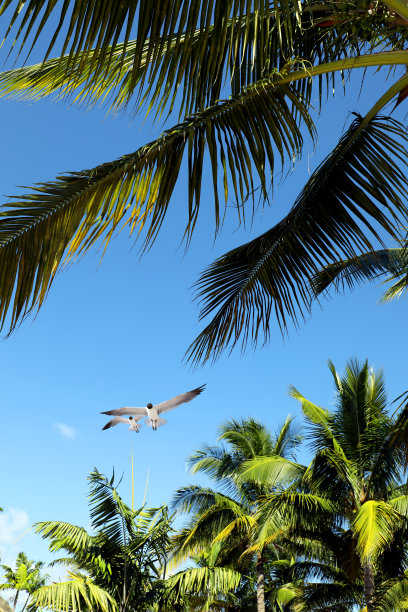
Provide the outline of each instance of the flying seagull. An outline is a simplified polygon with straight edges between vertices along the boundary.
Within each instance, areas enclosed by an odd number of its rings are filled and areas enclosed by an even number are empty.
[[[135,417],[129,416],[128,418],[116,417],[109,421],[101,430],[105,430],[117,425],[119,423],[125,423],[130,425],[128,430],[138,433],[142,426],[141,424],[138,424],[138,422],[143,417]]]
[[[149,403],[144,407],[124,407],[105,412],[101,414],[120,416],[125,415],[140,416],[138,417],[147,416],[145,423],[156,431],[158,427],[167,423],[167,421],[159,416],[162,414],[169,411],[184,403],[191,401],[204,390],[205,385],[202,386],[163,402],[156,405]],[[109,422],[104,429],[110,426]],[[110,423],[114,424],[115,418]]]

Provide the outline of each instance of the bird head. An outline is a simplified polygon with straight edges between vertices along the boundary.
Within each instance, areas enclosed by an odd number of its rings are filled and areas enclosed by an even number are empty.
[[[133,419],[133,418],[134,417],[130,416],[128,417],[131,422]]]
[[[148,403],[147,406],[148,409],[150,409],[154,406],[150,403]]]

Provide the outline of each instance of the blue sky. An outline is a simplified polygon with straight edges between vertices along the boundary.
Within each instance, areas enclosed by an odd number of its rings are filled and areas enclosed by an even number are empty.
[[[146,504],[153,506],[169,502],[176,488],[198,480],[186,472],[185,459],[204,442],[215,442],[217,428],[226,418],[257,417],[274,430],[290,412],[301,426],[298,404],[286,394],[290,383],[314,402],[329,406],[332,399],[332,387],[326,359],[332,359],[341,372],[348,357],[368,358],[373,367],[384,369],[390,399],[407,389],[405,349],[408,340],[406,299],[379,307],[380,286],[370,285],[314,306],[311,318],[283,339],[276,327],[268,347],[241,356],[238,349],[215,363],[193,371],[182,362],[183,352],[201,329],[191,287],[202,269],[222,253],[266,230],[288,210],[309,174],[336,143],[345,126],[351,122],[350,111],[366,112],[387,86],[384,73],[367,76],[363,96],[358,97],[361,73],[350,82],[344,98],[340,84],[337,100],[328,102],[317,122],[319,137],[318,150],[306,143],[302,161],[276,190],[272,207],[259,210],[251,227],[239,227],[232,205],[218,239],[213,242],[213,205],[211,176],[206,173],[199,224],[187,254],[180,244],[186,212],[186,178],[184,165],[169,212],[156,244],[142,259],[125,229],[111,244],[102,262],[97,248],[58,275],[39,316],[30,318],[9,338],[0,342],[2,427],[0,450],[2,471],[0,530],[0,554],[3,563],[11,563],[20,549],[34,559],[50,560],[46,544],[28,528],[38,520],[63,520],[88,527],[87,476],[94,466],[110,476],[113,466],[118,475],[124,474],[120,490],[130,503],[130,459],[132,446],[135,464],[135,505],[142,503],[148,469],[150,472]],[[2,202],[22,190],[16,186],[53,179],[58,173],[91,167],[135,150],[157,134],[158,128],[138,118],[131,122],[128,117],[106,117],[105,110],[69,108],[50,99],[35,103],[0,100],[2,145],[0,152]],[[101,432],[106,417],[98,413],[118,407],[159,402],[205,383],[207,388],[199,398],[169,414],[168,424],[155,433],[144,427],[138,436],[121,427]]]

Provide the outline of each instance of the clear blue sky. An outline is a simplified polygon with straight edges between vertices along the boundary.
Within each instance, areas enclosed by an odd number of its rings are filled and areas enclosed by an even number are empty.
[[[198,480],[186,472],[185,459],[204,442],[215,442],[217,428],[226,418],[257,417],[274,430],[288,414],[299,415],[298,404],[287,396],[288,384],[293,384],[308,398],[327,407],[332,400],[332,385],[326,363],[329,357],[341,371],[347,359],[355,356],[385,370],[389,398],[394,398],[408,387],[405,352],[408,341],[407,322],[408,305],[405,299],[383,306],[376,304],[383,289],[373,284],[315,306],[311,318],[283,340],[277,328],[268,347],[241,357],[239,350],[212,365],[193,371],[181,361],[184,351],[202,327],[197,322],[198,306],[192,302],[191,287],[201,270],[217,256],[266,230],[288,210],[309,174],[336,143],[345,125],[350,123],[349,111],[365,112],[386,88],[385,75],[367,77],[363,96],[358,100],[360,72],[348,87],[344,98],[339,88],[337,101],[328,103],[317,123],[319,131],[318,151],[314,152],[311,143],[305,146],[302,162],[276,191],[272,207],[258,212],[252,227],[239,228],[232,206],[222,231],[214,244],[212,182],[208,172],[203,181],[204,193],[199,223],[188,253],[180,246],[186,205],[185,164],[168,215],[155,247],[141,259],[125,229],[113,242],[101,263],[97,249],[57,276],[46,303],[36,318],[31,317],[8,339],[0,342],[2,427],[0,450],[2,471],[0,504],[6,512],[0,518],[0,551],[2,562],[11,563],[20,549],[32,558],[49,560],[46,545],[31,531],[20,537],[33,522],[56,519],[89,526],[86,477],[94,466],[110,476],[113,466],[118,474],[125,473],[120,491],[130,503],[130,450],[132,441],[135,463],[135,504],[142,502],[147,472],[150,468],[147,503],[151,506],[169,502],[176,488]],[[6,196],[22,192],[17,186],[53,179],[58,173],[91,167],[137,149],[156,135],[158,128],[140,119],[106,117],[106,111],[68,108],[49,99],[34,104],[1,100],[0,192]],[[105,417],[98,413],[118,407],[158,402],[205,383],[208,387],[200,397],[168,415],[168,424],[154,433],[144,427],[140,435],[130,434],[124,426],[101,432]]]

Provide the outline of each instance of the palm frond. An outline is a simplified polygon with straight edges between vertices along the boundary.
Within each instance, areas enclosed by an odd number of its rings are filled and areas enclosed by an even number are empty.
[[[193,32],[187,45],[185,33],[174,32],[171,36],[158,38],[154,41],[145,40],[141,53],[137,39],[111,45],[102,55],[99,48],[76,53],[75,62],[70,54],[37,64],[0,73],[0,93],[15,99],[35,100],[54,93],[58,99],[70,99],[75,103],[84,104],[106,103],[113,112],[131,105],[136,108],[144,102],[148,103],[148,111],[156,107],[159,114],[165,110],[170,114],[175,103],[177,88],[183,86],[183,96],[179,103],[179,117],[199,110],[219,99],[223,82],[229,83],[232,95],[236,95],[245,87],[263,78],[274,70],[279,71],[287,62],[287,58],[299,58],[310,64],[330,62],[358,54],[364,46],[372,50],[388,46],[391,37],[393,48],[398,48],[401,35],[392,26],[392,17],[386,21],[377,14],[366,15],[349,4],[346,11],[334,3],[306,7],[299,22],[295,13],[289,16],[291,23],[290,30],[281,27],[282,10],[277,10],[278,20],[272,12],[260,15],[258,11],[236,18],[228,18],[224,38],[214,41],[220,29],[213,25],[204,25]],[[299,94],[306,100],[310,100],[313,82],[305,79],[300,86]],[[319,76],[319,90],[322,97],[323,85],[334,87],[334,75]],[[358,37],[359,26],[365,34],[368,26],[373,34],[369,42],[366,35]],[[331,18],[336,25],[321,27],[318,21]],[[141,55],[138,63],[135,55],[136,49]],[[349,32],[352,23],[353,35]],[[140,91],[146,83],[145,91]]]
[[[253,173],[258,175],[263,193],[267,195],[275,161],[275,148],[281,161],[300,152],[303,139],[298,124],[300,115],[312,133],[313,126],[306,108],[287,85],[260,90],[252,89],[234,98],[211,107],[167,131],[159,138],[133,153],[90,170],[61,176],[54,182],[39,184],[31,194],[13,198],[13,203],[0,214],[0,323],[4,324],[6,313],[11,309],[11,328],[36,305],[41,304],[66,252],[71,256],[85,251],[99,238],[104,236],[106,244],[125,217],[131,231],[145,229],[145,248],[153,242],[166,214],[184,155],[188,153],[188,171],[189,181],[186,213],[187,219],[185,234],[188,240],[195,226],[200,204],[202,171],[206,150],[212,165],[216,227],[220,224],[219,167],[223,175],[225,201],[227,202],[229,182],[237,200],[242,202],[253,187]],[[243,203],[239,208],[243,213]]]
[[[244,462],[238,476],[238,482],[253,481],[264,486],[271,487],[277,487],[281,488],[301,478],[304,474],[306,468],[302,465],[298,464],[279,456],[272,456],[268,457],[257,457]]]
[[[325,265],[342,256],[355,257],[360,250],[372,249],[372,240],[380,240],[376,226],[392,237],[398,237],[398,223],[406,222],[408,210],[405,203],[407,192],[407,175],[399,165],[406,166],[406,131],[403,125],[389,118],[378,116],[366,124],[361,117],[357,117],[334,150],[312,175],[289,214],[279,223],[266,233],[222,256],[203,272],[196,285],[198,298],[202,304],[200,320],[216,312],[211,321],[191,345],[186,354],[187,360],[196,363],[217,359],[227,347],[231,350],[240,341],[243,351],[250,342],[254,347],[262,337],[264,342],[269,340],[271,320],[273,313],[283,334],[289,318],[297,325],[299,316],[309,312],[312,298],[309,285],[310,278]]]
[[[363,560],[369,560],[374,561],[383,550],[389,545],[392,540],[394,527],[401,521],[401,515],[390,505],[383,501],[369,500],[362,505],[357,513],[353,523],[357,538],[356,550]]]
[[[40,588],[33,594],[31,598],[36,608],[47,608],[59,612],[80,612],[81,610],[98,609],[102,612],[115,612],[117,609],[117,604],[111,595],[105,590],[93,583],[91,579],[69,572],[70,580],[45,586]]]
[[[170,577],[166,582],[166,587],[169,591],[169,597],[176,601],[181,596],[190,593],[195,594],[203,591],[214,594],[217,594],[233,592],[239,585],[242,577],[240,573],[230,568],[218,567],[202,567],[187,569],[179,572]]]
[[[280,32],[284,31],[287,38],[292,35],[292,24],[293,16],[300,21],[301,5],[296,0],[290,3],[277,1],[271,5],[270,0],[202,0],[198,1],[162,0],[159,4],[146,0],[108,0],[101,6],[98,0],[75,0],[74,4],[66,0],[60,4],[46,0],[29,0],[23,3],[12,0],[3,0],[0,5],[0,15],[4,18],[4,14],[10,7],[9,22],[6,38],[10,36],[10,30],[15,25],[17,29],[12,47],[19,41],[20,51],[30,43],[30,51],[51,18],[56,24],[44,56],[46,60],[58,39],[62,38],[62,56],[67,52],[71,60],[66,69],[75,73],[75,64],[85,60],[94,48],[98,49],[96,61],[102,74],[109,68],[113,47],[117,44],[119,37],[124,35],[122,55],[123,61],[131,45],[130,38],[132,33],[137,42],[134,48],[133,71],[136,77],[139,67],[146,60],[151,66],[145,79],[152,82],[159,76],[162,57],[161,49],[178,31],[178,37],[183,40],[184,52],[192,48],[197,30],[201,32],[201,55],[206,54],[209,69],[213,61],[215,66],[241,51],[239,30],[244,29],[250,36],[251,30],[255,30],[253,46],[260,52],[268,50],[265,43],[269,38],[269,16],[279,15],[277,41],[281,40]],[[187,53],[183,53],[180,59],[185,64]],[[255,28],[253,15],[255,11],[257,18]],[[235,59],[242,60],[246,54]]]
[[[393,284],[383,296],[382,301],[387,301],[400,296],[408,287],[408,252],[405,246],[400,248],[384,249],[362,254],[358,256],[330,264],[316,274],[310,283],[316,296],[333,287],[340,292],[346,288],[352,289],[366,281],[381,279],[386,275],[385,282]]]
[[[34,525],[36,533],[40,533],[42,537],[50,540],[50,550],[53,552],[63,549],[73,553],[83,551],[86,555],[86,551],[90,550],[95,544],[94,538],[88,534],[85,529],[65,522],[57,521],[46,521],[44,522],[39,522]]]

